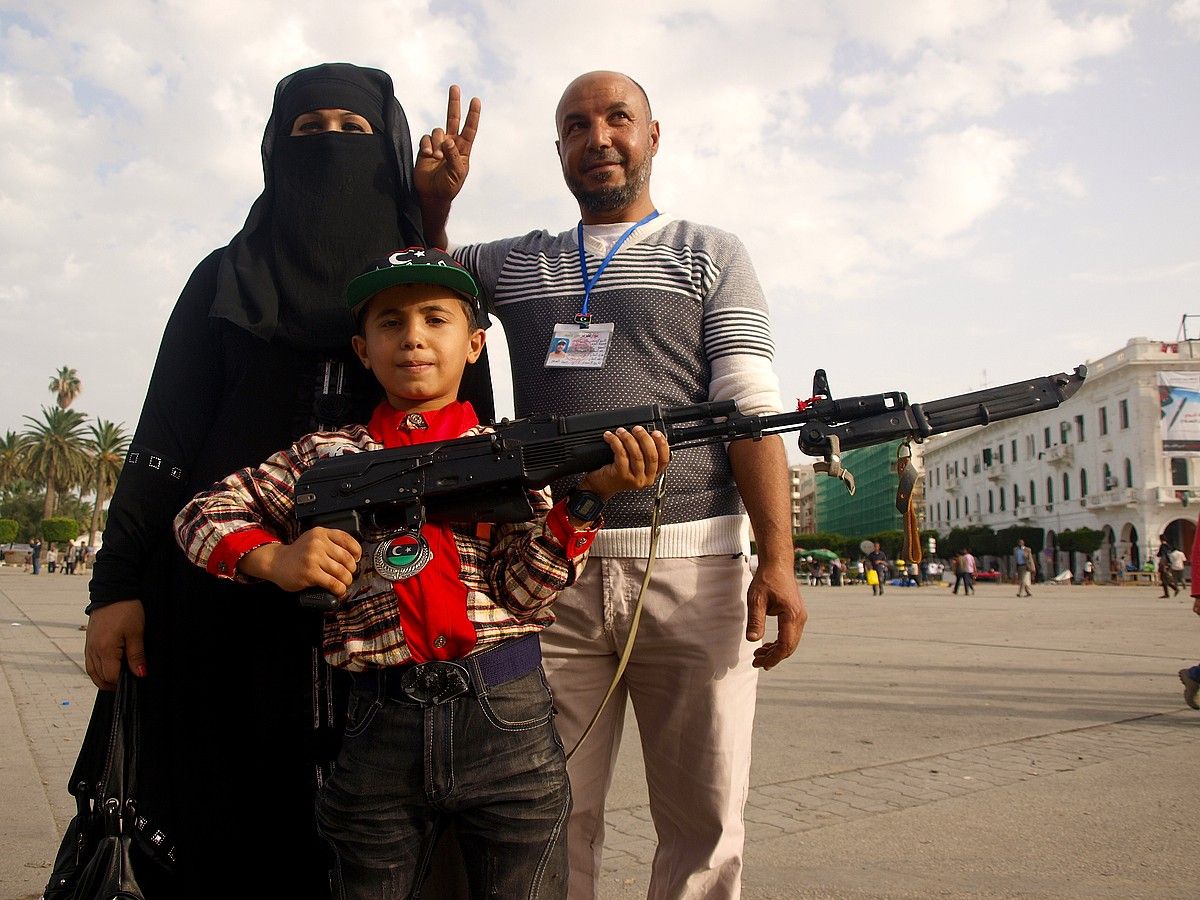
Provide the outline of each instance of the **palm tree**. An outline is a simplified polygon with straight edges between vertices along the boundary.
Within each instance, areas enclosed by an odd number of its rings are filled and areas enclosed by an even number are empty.
[[[81,412],[55,407],[42,407],[42,420],[26,416],[30,426],[24,433],[26,458],[29,476],[44,481],[47,486],[42,518],[53,516],[58,490],[86,481],[89,474],[89,461],[86,442],[83,432],[86,418]]]
[[[75,369],[64,366],[60,368],[50,381],[48,390],[56,396],[57,405],[62,409],[67,409],[82,391],[82,383]]]
[[[23,456],[24,446],[23,436],[8,430],[0,440],[0,492],[25,476],[25,461]]]
[[[105,502],[112,493],[124,462],[125,455],[130,445],[130,438],[125,432],[123,426],[102,419],[91,425],[89,431],[91,435],[87,442],[91,453],[92,485],[95,497],[89,534],[89,546],[94,546],[100,527],[100,519]]]

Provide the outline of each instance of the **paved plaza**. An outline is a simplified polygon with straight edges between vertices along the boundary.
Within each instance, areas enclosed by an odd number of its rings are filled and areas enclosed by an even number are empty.
[[[952,595],[947,587],[891,588],[878,599],[864,586],[802,588],[810,609],[810,625],[796,657],[760,680],[743,896],[747,898],[894,898],[956,897],[1191,898],[1200,895],[1200,856],[1191,834],[1200,818],[1200,714],[1185,707],[1175,671],[1200,659],[1200,622],[1185,594],[1165,600],[1151,587],[1040,587],[1032,598],[1018,599],[1009,585],[980,585],[974,596]],[[65,785],[89,715],[93,690],[81,666],[86,576],[32,576],[0,567],[0,864],[0,900],[35,898],[44,884],[62,829],[74,811]],[[604,900],[644,897],[654,845],[632,714],[610,798]]]

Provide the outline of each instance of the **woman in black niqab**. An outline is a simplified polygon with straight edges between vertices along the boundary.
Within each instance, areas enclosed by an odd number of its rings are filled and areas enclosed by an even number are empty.
[[[337,730],[333,689],[318,652],[317,621],[289,596],[269,585],[221,583],[187,563],[170,534],[173,516],[191,496],[238,468],[255,464],[307,432],[367,419],[379,396],[378,387],[352,356],[349,345],[353,324],[343,302],[345,285],[372,259],[424,242],[412,177],[412,151],[408,125],[386,72],[338,63],[306,68],[280,81],[263,141],[264,187],[239,234],[196,267],[168,322],[131,449],[115,493],[90,588],[87,669],[98,685],[113,683],[123,655],[136,670],[144,615],[145,677],[138,679],[143,723],[139,801],[141,852],[161,858],[174,847],[174,875],[144,865],[139,873],[149,900],[171,897],[251,896],[328,897],[327,851],[313,829],[313,792]],[[317,109],[349,110],[370,122],[371,133],[327,132],[292,136],[295,118]],[[486,362],[469,368],[462,392],[484,421],[493,414]],[[104,715],[110,697],[102,691],[93,715]]]

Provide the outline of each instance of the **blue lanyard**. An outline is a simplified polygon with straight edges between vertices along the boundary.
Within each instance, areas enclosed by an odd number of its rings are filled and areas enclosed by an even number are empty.
[[[584,292],[582,311],[576,315],[576,320],[584,329],[590,325],[591,317],[589,312],[590,296],[601,275],[622,245],[636,229],[651,221],[660,214],[655,210],[629,227],[615,243],[602,260],[594,276],[589,278],[583,241],[584,236],[582,220],[577,227],[577,241]]]

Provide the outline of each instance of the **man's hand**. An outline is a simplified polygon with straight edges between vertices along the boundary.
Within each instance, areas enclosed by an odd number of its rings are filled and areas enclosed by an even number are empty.
[[[286,591],[293,592],[313,587],[320,588],[340,597],[352,583],[357,563],[362,554],[361,545],[354,537],[343,531],[318,527],[304,532],[294,544],[269,543],[256,548],[243,556],[238,564],[239,574],[270,581]]]
[[[641,426],[636,426],[631,430],[620,428],[615,432],[605,432],[603,436],[613,453],[613,462],[584,476],[579,485],[581,489],[596,493],[605,501],[617,492],[638,490],[652,486],[665,469],[670,459],[669,443],[661,432],[650,432]]]
[[[746,635],[748,642],[763,639],[766,615],[778,618],[777,639],[754,650],[754,667],[770,669],[790,656],[798,646],[807,618],[807,613],[794,574],[794,550],[791,537],[790,484],[785,450],[781,438],[774,436],[758,441],[735,441],[728,446],[729,459],[739,491],[750,517],[760,561],[747,593],[748,613]]]
[[[760,641],[764,635],[765,616],[777,617],[777,639],[754,650],[754,667],[770,669],[791,655],[799,644],[807,618],[807,612],[796,582],[794,571],[790,565],[765,565],[761,563],[753,577],[747,594],[748,618],[746,637],[749,641]]]
[[[129,669],[137,676],[143,677],[147,674],[145,662],[144,641],[145,618],[142,603],[137,598],[112,603],[96,609],[89,615],[84,650],[86,672],[97,687],[103,690],[115,690],[123,662],[127,661]]]
[[[469,169],[469,157],[477,133],[481,107],[480,98],[472,98],[469,104],[466,120],[460,131],[461,93],[458,85],[450,85],[445,128],[436,128],[430,133],[422,136],[414,169],[414,184],[423,206],[428,201],[440,202],[447,205],[455,199],[465,182]]]

